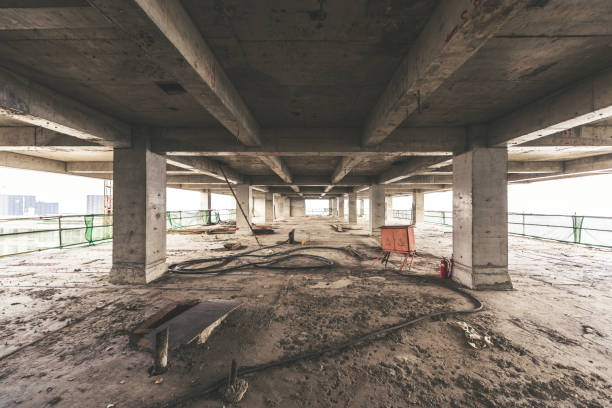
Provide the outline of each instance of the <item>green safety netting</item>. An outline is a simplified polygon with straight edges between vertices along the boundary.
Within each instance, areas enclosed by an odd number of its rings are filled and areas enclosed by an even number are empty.
[[[113,219],[112,215],[98,214],[89,214],[85,215],[77,215],[10,219],[0,220],[0,256],[4,256],[37,251],[47,249],[61,248],[80,245],[90,245],[112,239],[112,227]],[[196,210],[194,211],[175,211],[167,213],[167,229],[176,229],[215,224],[221,222],[235,220],[235,210]]]

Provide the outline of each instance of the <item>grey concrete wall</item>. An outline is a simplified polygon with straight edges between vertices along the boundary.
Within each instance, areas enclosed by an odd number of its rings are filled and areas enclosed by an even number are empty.
[[[129,148],[118,148],[114,150],[113,181],[113,264],[110,274],[110,280],[114,283],[147,283],[160,277],[167,271],[166,260],[166,162],[165,157],[151,152],[148,136],[141,131],[133,136],[133,146]]]
[[[507,185],[507,148],[476,148],[453,158],[453,242],[454,268],[453,279],[473,289],[508,289],[512,287],[508,271]]]
[[[294,217],[299,216],[305,216],[305,199],[299,198],[293,198],[295,199],[290,199],[290,216]]]

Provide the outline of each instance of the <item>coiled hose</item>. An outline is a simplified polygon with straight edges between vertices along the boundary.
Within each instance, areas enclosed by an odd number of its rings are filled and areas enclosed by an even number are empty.
[[[270,362],[249,366],[238,367],[238,375],[245,377],[262,371],[293,364],[300,361],[316,359],[324,355],[335,355],[349,348],[364,344],[369,341],[376,340],[399,330],[412,326],[421,321],[444,318],[451,316],[475,313],[481,311],[484,307],[481,301],[470,293],[460,288],[453,283],[434,277],[410,274],[404,274],[397,272],[399,276],[422,283],[441,286],[455,292],[468,299],[475,307],[465,310],[450,310],[427,314],[411,319],[400,321],[390,326],[379,328],[337,344],[279,359]],[[171,265],[169,269],[174,273],[185,274],[223,274],[249,266],[271,269],[307,269],[320,268],[321,266],[287,267],[276,266],[280,261],[301,257],[305,257],[322,261],[324,267],[331,267],[335,262],[323,257],[309,254],[292,254],[299,251],[310,249],[322,249],[343,251],[362,260],[372,259],[360,254],[349,247],[345,248],[322,246],[299,247],[271,254],[260,255],[255,253],[261,250],[275,248],[285,243],[282,243],[223,257],[208,258],[191,260]],[[204,388],[174,399],[170,402],[155,406],[174,407],[187,402],[208,396],[227,384],[228,379],[224,377],[216,380]],[[226,268],[221,268],[232,261],[245,256],[250,257],[261,258],[265,260],[252,262]],[[215,264],[197,268],[192,266],[211,262]]]

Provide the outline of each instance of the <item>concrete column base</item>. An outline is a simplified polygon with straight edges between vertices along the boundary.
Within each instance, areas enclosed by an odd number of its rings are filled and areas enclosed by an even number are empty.
[[[164,275],[167,271],[167,266],[165,260],[156,261],[156,263],[144,265],[140,263],[128,263],[118,262],[113,264],[110,274],[110,283],[123,284],[148,283],[153,281]]]

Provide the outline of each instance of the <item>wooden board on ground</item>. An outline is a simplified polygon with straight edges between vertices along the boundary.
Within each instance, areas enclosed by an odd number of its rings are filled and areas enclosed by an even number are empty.
[[[206,341],[213,331],[228,315],[242,304],[241,302],[224,300],[217,300],[198,303],[167,321],[156,327],[146,330],[146,332],[136,343],[140,348],[151,350],[155,349],[156,333],[169,327],[169,336],[168,345],[169,349],[174,349],[183,344],[187,344],[197,340],[198,342],[202,343]],[[147,322],[152,321],[149,318]]]

